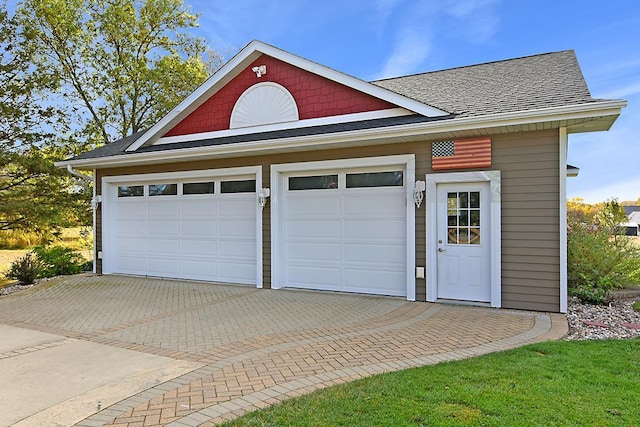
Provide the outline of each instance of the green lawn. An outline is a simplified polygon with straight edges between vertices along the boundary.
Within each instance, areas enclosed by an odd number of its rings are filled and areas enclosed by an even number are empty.
[[[245,416],[222,425],[227,426],[504,426],[640,426],[640,339],[615,341],[549,342],[476,358],[380,375],[318,391]]]

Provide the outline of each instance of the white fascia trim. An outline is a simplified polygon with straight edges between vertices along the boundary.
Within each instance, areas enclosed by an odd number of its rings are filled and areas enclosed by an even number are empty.
[[[157,138],[159,134],[166,132],[176,118],[192,105],[199,105],[216,92],[222,86],[228,82],[227,75],[232,74],[235,69],[242,66],[246,62],[251,62],[261,54],[270,56],[297,67],[350,87],[354,89],[423,115],[430,117],[443,116],[451,114],[399,94],[300,57],[255,40],[250,43],[184,100],[179,104],[128,148],[128,152],[135,151],[149,141]]]
[[[556,107],[538,110],[445,120],[342,132],[258,141],[162,151],[136,154],[121,155],[90,159],[61,161],[54,164],[59,167],[65,167],[69,164],[79,167],[93,167],[123,166],[135,164],[148,164],[154,161],[169,159],[173,162],[194,160],[221,155],[243,155],[260,154],[274,150],[301,147],[308,149],[317,149],[350,142],[371,139],[401,138],[422,135],[426,138],[434,133],[458,132],[468,130],[522,125],[527,124],[606,116],[619,116],[622,107],[626,106],[626,101],[606,101],[567,107]]]
[[[415,301],[415,251],[416,247],[415,234],[415,206],[413,200],[413,186],[415,178],[415,154],[401,155],[306,162],[279,164],[272,165],[270,174],[271,184],[271,230],[272,234],[271,243],[271,285],[272,289],[282,288],[284,273],[283,256],[284,246],[281,242],[281,234],[284,226],[282,213],[280,209],[284,200],[285,188],[284,173],[310,171],[329,169],[348,169],[366,167],[393,166],[397,165],[403,166],[406,171],[405,181],[406,191],[406,208],[407,212],[406,221],[406,256],[407,262],[406,281],[406,298],[410,301]]]
[[[175,172],[111,176],[102,177],[101,189],[102,199],[102,230],[103,240],[102,244],[103,262],[103,275],[116,271],[110,262],[111,256],[109,249],[115,246],[116,237],[113,233],[115,216],[110,213],[113,205],[116,201],[115,192],[110,192],[109,187],[116,184],[138,182],[143,183],[161,180],[178,179],[209,178],[239,176],[255,176],[256,182],[256,198],[255,202],[256,216],[256,287],[262,289],[263,285],[262,220],[262,209],[258,203],[258,195],[262,188],[262,166],[244,167]]]
[[[567,313],[568,295],[568,250],[567,246],[568,242],[567,229],[567,187],[566,183],[567,177],[567,165],[568,139],[567,130],[564,126],[559,129],[559,179],[560,217],[559,221],[560,225],[560,261],[560,302],[560,313]]]
[[[312,73],[326,78],[372,96],[429,117],[444,116],[451,114],[444,111],[414,100],[389,90],[330,68],[258,41],[254,41],[247,46],[248,50],[255,43],[254,49],[287,63]]]
[[[427,301],[434,302],[438,299],[437,292],[437,184],[450,183],[490,182],[491,218],[491,307],[500,308],[501,304],[501,181],[501,174],[499,170],[490,171],[459,172],[449,173],[435,173],[426,175],[426,190],[425,194],[426,210],[426,233]]]
[[[303,128],[333,124],[353,122],[378,119],[413,115],[414,113],[403,108],[395,108],[383,110],[349,114],[311,119],[247,127],[224,130],[214,131],[160,138],[153,145],[167,144],[193,141],[207,139],[242,135],[283,130]]]

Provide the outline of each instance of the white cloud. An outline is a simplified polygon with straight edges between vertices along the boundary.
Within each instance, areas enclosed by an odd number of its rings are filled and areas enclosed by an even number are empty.
[[[635,95],[640,94],[640,81],[631,83],[619,88],[606,92],[602,94],[597,94],[597,98],[615,99],[626,98]]]
[[[495,35],[499,25],[499,16],[495,7],[500,0],[443,0],[439,2],[425,1],[402,2],[401,0],[379,0],[376,4],[381,15],[395,24],[396,34],[390,36],[395,39],[395,43],[382,68],[374,77],[381,78],[402,75],[424,71],[423,64],[433,49],[436,39],[444,44],[448,42],[446,38],[458,39],[462,38],[464,42],[475,43],[484,43]]]
[[[399,39],[393,51],[386,61],[382,70],[372,79],[378,79],[409,74],[415,70],[428,56],[430,49],[430,43],[425,35],[419,36],[415,34],[402,34]]]

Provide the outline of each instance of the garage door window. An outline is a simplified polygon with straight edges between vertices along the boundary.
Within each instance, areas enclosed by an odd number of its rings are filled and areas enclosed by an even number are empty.
[[[199,182],[197,183],[187,183],[183,184],[183,195],[209,194],[214,194],[214,182]]]
[[[140,185],[138,186],[119,186],[118,189],[118,197],[140,197],[144,195],[144,186]]]
[[[157,184],[155,185],[149,185],[149,196],[156,196],[173,195],[177,195],[177,184]]]
[[[346,174],[346,188],[379,187],[403,186],[403,171],[394,171],[390,172],[364,173]]]
[[[256,180],[242,180],[238,181],[221,181],[221,193],[247,193],[256,191]]]
[[[293,177],[289,177],[289,190],[300,190],[323,189],[338,188],[338,175],[323,175],[321,176],[315,176]]]

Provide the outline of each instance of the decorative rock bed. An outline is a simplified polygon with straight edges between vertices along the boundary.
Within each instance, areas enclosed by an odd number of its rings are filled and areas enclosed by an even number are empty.
[[[615,298],[608,306],[599,306],[583,304],[574,298],[570,298],[568,306],[567,318],[569,325],[569,333],[565,339],[570,340],[603,339],[631,339],[640,337],[640,313],[633,308],[633,300]]]

